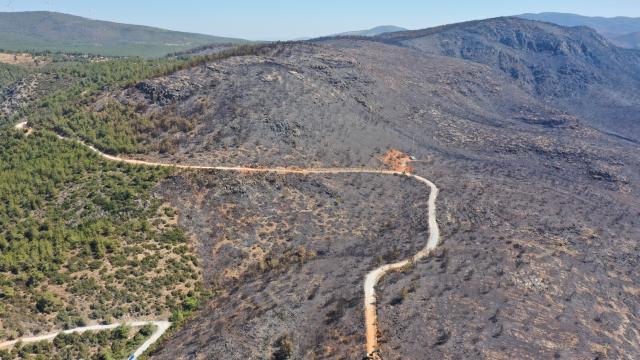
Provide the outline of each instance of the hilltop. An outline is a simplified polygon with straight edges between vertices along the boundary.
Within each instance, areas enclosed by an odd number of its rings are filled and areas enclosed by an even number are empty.
[[[429,29],[385,34],[378,36],[375,40],[399,44],[425,53],[457,58],[486,65],[509,76],[513,82],[532,96],[570,112],[597,129],[636,141],[640,141],[640,123],[636,114],[640,107],[640,99],[635,90],[640,87],[640,75],[636,69],[640,69],[640,52],[617,47],[595,31],[586,27],[564,27],[548,23],[506,17],[450,25]]]
[[[592,17],[566,13],[560,13],[546,12],[535,14],[530,13],[518,15],[519,17],[532,20],[548,22],[564,26],[574,27],[575,26],[586,26],[594,29],[617,45],[629,48],[640,48],[640,42],[638,41],[640,30],[640,18],[624,17],[621,16],[609,18],[605,17]]]

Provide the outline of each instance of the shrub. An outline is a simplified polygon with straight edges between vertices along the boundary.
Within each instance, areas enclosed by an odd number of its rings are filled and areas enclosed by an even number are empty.
[[[39,297],[36,303],[36,307],[39,312],[47,314],[52,313],[57,311],[62,307],[62,303],[54,294],[50,293],[46,293]]]
[[[272,356],[272,360],[286,360],[291,358],[293,351],[293,344],[289,336],[290,335],[284,335],[277,340],[275,345],[276,349]]]

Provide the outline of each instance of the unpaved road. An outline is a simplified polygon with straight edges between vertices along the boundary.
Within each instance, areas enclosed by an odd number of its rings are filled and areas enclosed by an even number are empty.
[[[431,181],[420,176],[398,171],[367,168],[306,168],[302,169],[294,168],[264,168],[216,166],[178,165],[123,158],[106,154],[92,146],[82,143],[102,157],[109,160],[141,165],[171,167],[186,169],[215,170],[260,173],[301,174],[325,174],[358,173],[406,176],[428,186],[430,190],[428,205],[429,238],[424,248],[410,258],[399,262],[384,265],[369,272],[365,278],[364,287],[365,324],[366,338],[366,351],[368,356],[374,357],[378,348],[377,337],[377,319],[375,287],[380,279],[389,272],[401,269],[429,255],[432,250],[439,244],[439,229],[436,219],[436,201],[439,190]]]
[[[24,343],[29,343],[53,340],[56,336],[60,334],[83,333],[89,331],[97,331],[114,329],[124,324],[125,325],[131,327],[141,327],[150,324],[156,326],[156,330],[133,354],[133,358],[136,359],[143,353],[164,334],[171,324],[169,321],[130,321],[129,322],[100,325],[93,325],[75,328],[67,330],[41,335],[13,340],[0,343],[0,349],[13,346],[19,342]]]
[[[364,287],[365,315],[366,341],[366,347],[367,355],[373,358],[378,357],[375,353],[378,348],[377,339],[377,321],[376,302],[375,287],[380,279],[387,273],[393,271],[401,269],[410,265],[429,255],[432,250],[436,248],[439,242],[439,229],[436,217],[436,208],[435,204],[439,190],[432,182],[422,177],[408,173],[408,176],[430,187],[430,192],[428,202],[428,213],[429,235],[428,241],[424,248],[410,258],[399,262],[384,265],[368,273],[365,278]]]
[[[268,168],[260,168],[237,166],[207,166],[193,165],[171,164],[124,158],[103,153],[95,147],[78,140],[71,140],[79,143],[88,148],[103,158],[112,161],[138,165],[169,167],[181,169],[208,170],[230,171],[250,173],[267,173],[290,174],[341,174],[353,173],[407,176],[429,187],[430,191],[428,203],[428,213],[429,235],[427,242],[424,248],[410,258],[399,262],[384,265],[368,273],[365,278],[364,287],[365,326],[366,336],[366,351],[368,357],[377,358],[376,353],[378,349],[377,334],[377,319],[375,287],[380,279],[389,272],[401,269],[429,255],[439,242],[439,229],[436,219],[436,201],[439,189],[432,182],[427,179],[417,175],[399,171],[368,168],[288,168],[284,167]],[[20,128],[25,129],[27,124],[25,122]],[[66,138],[59,136],[62,140]]]

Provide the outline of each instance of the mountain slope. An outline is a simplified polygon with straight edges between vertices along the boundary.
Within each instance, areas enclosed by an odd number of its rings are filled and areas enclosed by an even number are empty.
[[[613,42],[619,46],[635,49],[640,49],[640,31],[627,34],[616,36],[612,38],[612,42]]]
[[[640,18],[622,17],[604,18],[606,17],[590,17],[573,14],[559,13],[545,13],[533,14],[529,13],[520,15],[517,17],[532,20],[548,22],[564,26],[586,26],[594,29],[613,42],[620,46],[631,48],[639,48],[640,44],[632,39],[626,38],[632,34],[640,32]]]
[[[612,18],[583,16],[574,14],[545,12],[536,14],[530,13],[518,15],[518,17],[531,20],[547,22],[569,27],[578,26],[585,26],[590,27],[603,34],[620,35],[640,31],[640,18],[624,17],[614,17]]]
[[[345,32],[334,35],[336,36],[374,36],[386,33],[401,31],[406,31],[407,29],[398,26],[390,25],[385,25],[381,26],[378,26],[370,29],[364,30]]]
[[[640,51],[618,48],[591,29],[584,27],[568,28],[552,24],[513,18],[496,18],[415,31],[401,32],[380,35],[375,39],[413,48],[425,53],[459,58],[490,66],[508,75],[526,91],[545,101],[569,110],[599,129],[640,141],[640,122],[637,115],[640,108],[640,98],[635,90],[640,87]]]
[[[479,63],[474,49],[468,59],[425,52],[434,44],[418,41],[413,48],[402,42],[416,39],[408,34],[391,39],[335,38],[309,43],[275,43],[255,48],[238,56],[223,57],[79,101],[91,115],[36,117],[31,122],[36,130],[53,129],[97,143],[110,135],[119,140],[137,131],[141,147],[126,156],[180,164],[314,167],[385,167],[381,160],[390,148],[415,156],[414,170],[439,186],[438,215],[444,241],[437,254],[381,281],[379,288],[379,341],[384,358],[519,358],[526,354],[533,358],[635,358],[640,355],[637,306],[638,219],[639,160],[636,146],[594,130],[585,121],[490,63]],[[156,186],[156,193],[180,212],[179,223],[196,242],[205,285],[217,294],[151,357],[171,360],[182,356],[218,359],[283,358],[362,359],[364,342],[362,280],[373,267],[405,258],[423,246],[426,236],[424,200],[428,193],[400,177],[263,175],[198,172],[177,174]],[[532,40],[551,36],[536,26],[523,36],[544,52],[517,52],[528,65],[543,61],[547,42]],[[488,48],[501,48],[495,20],[476,23],[475,33]],[[500,31],[521,32],[521,23],[505,21]],[[101,123],[111,125],[110,132],[101,131]],[[603,54],[600,63],[616,62]],[[604,343],[617,344],[604,350],[598,345]],[[469,23],[448,28],[466,29]],[[568,36],[568,43],[581,41]]]
[[[11,50],[43,50],[69,52],[78,52],[112,56],[145,56],[154,57],[213,43],[241,43],[245,40],[173,31],[150,27],[87,19],[81,17],[59,13],[37,11],[39,12],[18,12],[0,13],[0,49]]]
[[[529,356],[533,358],[588,358],[598,356],[598,343],[616,343],[604,352],[611,358],[639,355],[635,307],[638,301],[628,302],[638,285],[632,275],[637,261],[633,239],[637,234],[637,196],[628,190],[637,188],[638,176],[632,173],[639,163],[633,147],[583,126],[580,120],[538,100],[502,71],[468,60],[430,54],[395,45],[361,39],[337,38],[315,44],[280,44],[248,56],[221,60],[142,83],[109,96],[151,114],[198,117],[194,130],[156,135],[173,141],[174,151],[142,155],[166,162],[298,166],[383,166],[378,160],[389,147],[417,156],[416,172],[433,180],[443,190],[438,204],[444,242],[442,251],[402,273],[386,277],[380,285],[379,329],[383,358],[488,358]],[[411,185],[365,177],[327,178],[305,177],[306,186],[295,178],[242,178],[236,183],[212,175],[191,183],[179,178],[161,187],[174,205],[186,212],[182,225],[198,234],[209,285],[231,290],[212,300],[152,357],[171,360],[184,355],[217,359],[275,358],[284,351],[291,358],[362,359],[363,343],[361,281],[367,269],[402,257],[424,244],[424,222],[412,205],[422,202]],[[251,263],[254,251],[246,250],[264,241],[301,246],[318,257],[280,272],[255,273],[247,270],[233,278],[223,276],[239,259]],[[315,231],[321,217],[305,220],[307,211],[284,210],[290,224],[309,223],[305,230],[278,223],[262,206],[302,190],[312,198],[303,203],[318,204],[334,198],[340,208],[320,206],[321,211],[362,222],[351,225],[348,239],[334,233],[337,223]],[[410,214],[407,219],[386,197],[396,191]],[[281,233],[253,229],[265,217],[273,220],[271,229],[287,228]],[[232,232],[225,233],[217,218],[239,219]],[[218,209],[218,202],[236,204],[232,215]],[[612,303],[616,311],[591,311],[600,303]],[[601,328],[625,323],[622,332],[606,332]],[[380,208],[389,209],[388,221],[380,220]],[[324,241],[315,237],[318,231],[331,234]],[[286,252],[271,245],[269,254]],[[566,340],[581,346],[565,347]],[[603,270],[616,269],[616,277]],[[635,235],[613,236],[628,231]]]
[[[595,89],[610,90],[618,65],[632,65],[623,50],[602,51],[596,46],[601,37],[516,19],[494,19],[414,32],[389,34],[375,38],[336,37],[305,43],[273,43],[209,59],[99,93],[77,93],[71,104],[58,104],[52,96],[49,113],[38,107],[28,118],[36,133],[47,128],[131,157],[172,164],[298,167],[385,167],[384,158],[391,148],[416,157],[412,171],[433,181],[441,189],[436,206],[443,242],[433,255],[381,280],[377,289],[380,350],[384,359],[465,358],[636,358],[640,357],[639,281],[635,275],[638,264],[640,161],[636,144],[594,130],[576,109],[555,98],[592,102],[590,110],[608,113],[612,110],[593,96]],[[204,358],[219,359],[277,358],[363,359],[364,347],[362,280],[369,270],[414,254],[426,241],[426,191],[401,176],[237,174],[215,171],[177,172],[156,185],[153,193],[179,211],[178,222],[194,242],[205,285],[215,295],[151,356],[156,359]],[[599,75],[582,90],[578,75],[561,72],[557,60]],[[130,140],[140,146],[119,149],[114,142]],[[499,58],[515,57],[514,62],[500,68]]]

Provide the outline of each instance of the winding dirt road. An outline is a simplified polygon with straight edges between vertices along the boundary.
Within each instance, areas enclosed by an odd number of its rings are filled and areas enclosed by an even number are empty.
[[[30,343],[44,341],[50,341],[60,334],[82,333],[90,331],[95,331],[112,330],[124,324],[125,325],[131,327],[141,327],[150,324],[156,326],[156,331],[132,354],[132,358],[136,359],[143,353],[164,334],[171,324],[169,321],[130,321],[129,322],[101,325],[91,325],[47,334],[7,341],[0,343],[0,349],[13,346],[19,342],[24,343]]]
[[[439,190],[436,185],[427,179],[417,175],[398,171],[367,168],[306,168],[302,169],[281,167],[273,168],[265,168],[214,166],[209,166],[170,164],[123,158],[106,154],[92,146],[80,142],[102,157],[108,160],[140,165],[171,167],[186,169],[213,170],[258,173],[303,174],[332,174],[351,173],[374,174],[406,176],[430,187],[428,206],[429,237],[424,248],[410,258],[399,262],[384,265],[368,273],[365,278],[364,285],[365,326],[366,332],[366,348],[367,356],[374,358],[378,349],[377,334],[378,333],[375,288],[380,279],[389,272],[401,269],[429,255],[432,250],[436,248],[439,242],[439,229],[436,218],[436,201]]]
[[[73,140],[58,136],[62,139],[65,139],[79,143],[88,148],[103,158],[112,161],[138,165],[168,167],[183,169],[231,171],[249,173],[266,173],[289,174],[343,174],[351,173],[407,176],[429,187],[430,191],[428,203],[428,213],[429,235],[427,242],[424,248],[410,258],[399,262],[384,265],[368,273],[365,278],[364,287],[365,326],[366,334],[366,350],[368,358],[378,358],[377,325],[376,299],[375,288],[380,279],[387,273],[401,269],[410,265],[419,260],[428,256],[432,250],[436,248],[439,242],[439,229],[436,218],[436,200],[439,191],[435,184],[423,177],[405,172],[370,168],[289,168],[285,167],[265,168],[260,168],[237,166],[208,166],[171,164],[124,158],[105,154],[93,146],[78,140]],[[20,128],[28,129],[25,124]]]
[[[408,176],[430,187],[430,192],[428,202],[428,213],[429,235],[428,241],[424,248],[410,258],[399,262],[384,265],[368,273],[365,279],[364,286],[366,343],[367,355],[372,358],[376,357],[376,351],[378,350],[377,337],[377,321],[376,302],[375,287],[381,278],[389,272],[399,270],[412,264],[428,256],[432,250],[436,248],[439,242],[439,229],[436,217],[436,209],[435,204],[439,190],[432,182],[420,176],[409,174]]]

